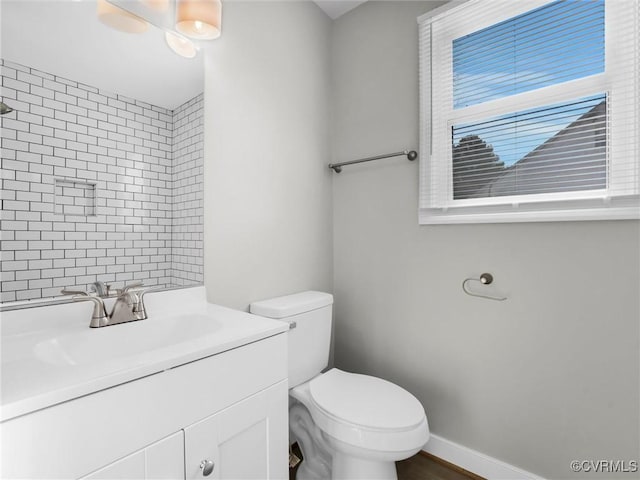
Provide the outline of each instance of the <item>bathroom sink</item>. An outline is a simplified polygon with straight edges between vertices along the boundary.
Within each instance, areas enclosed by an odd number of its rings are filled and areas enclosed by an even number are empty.
[[[288,324],[207,303],[205,287],[193,287],[166,292],[151,292],[145,296],[148,319],[99,328],[89,328],[92,306],[88,302],[70,303],[2,312],[0,335],[0,384],[0,422],[52,405],[171,369],[287,331]]]
[[[58,366],[74,366],[107,362],[112,364],[129,363],[133,357],[143,357],[158,353],[162,350],[174,350],[180,345],[204,339],[220,330],[221,324],[211,317],[199,314],[173,316],[154,321],[143,321],[95,329],[86,328],[75,332],[62,334],[37,343],[34,348],[34,356],[44,362]]]

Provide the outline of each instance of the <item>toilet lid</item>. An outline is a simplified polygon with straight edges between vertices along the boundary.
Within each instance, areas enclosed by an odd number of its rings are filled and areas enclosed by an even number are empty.
[[[349,423],[372,429],[390,429],[394,430],[414,428],[424,420],[425,416],[424,410],[420,402],[410,393],[393,383],[371,376],[348,373],[337,369],[333,369],[321,375],[310,382],[310,392],[313,399],[318,406],[333,416]]]

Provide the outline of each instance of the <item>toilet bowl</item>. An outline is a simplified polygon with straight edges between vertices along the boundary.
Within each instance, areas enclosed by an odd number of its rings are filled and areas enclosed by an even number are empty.
[[[397,480],[395,463],[416,453],[425,445],[429,437],[428,422],[422,405],[413,395],[395,384],[376,377],[347,372],[334,368],[322,373],[328,362],[333,296],[320,292],[305,292],[251,304],[250,309],[252,313],[289,322],[289,366],[290,402],[289,415],[291,440],[299,443],[304,459],[297,472],[297,480],[359,479],[364,480]]]
[[[426,443],[429,435],[427,420],[421,404],[414,396],[394,384],[375,377],[344,372],[334,368],[310,381],[291,389],[290,396],[306,408],[313,422],[313,427],[320,431],[331,455],[331,479],[396,479],[395,461],[404,459],[418,452]],[[297,480],[323,478],[320,472],[305,472]]]

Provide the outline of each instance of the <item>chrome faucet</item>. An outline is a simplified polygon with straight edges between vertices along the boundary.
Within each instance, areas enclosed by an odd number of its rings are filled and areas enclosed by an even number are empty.
[[[90,295],[85,291],[80,291],[64,289],[60,292],[64,295],[73,295],[73,301],[90,301],[94,303],[94,308],[90,323],[90,327],[95,328],[119,324],[120,323],[142,320],[147,319],[143,298],[146,291],[134,290],[143,286],[143,282],[136,282],[126,286],[116,291],[117,297],[110,314],[107,311],[102,297],[109,297],[110,288],[100,281],[93,284],[93,290],[98,296]]]
[[[62,289],[61,292],[64,295],[74,295],[73,300],[76,301],[90,301],[94,303],[94,307],[90,324],[91,328],[107,326],[109,323],[109,318],[103,301],[100,297],[90,296],[87,292],[72,290]]]
[[[104,298],[110,296],[110,285],[105,283],[101,281],[96,281],[91,284],[92,290],[93,293],[94,291],[98,297]]]
[[[125,286],[123,289],[118,291],[118,296],[110,315],[110,323],[113,324],[122,323],[130,321],[142,320],[147,318],[143,308],[140,308],[141,300],[141,295],[139,296],[137,291],[131,289],[142,287],[142,282],[138,282]]]

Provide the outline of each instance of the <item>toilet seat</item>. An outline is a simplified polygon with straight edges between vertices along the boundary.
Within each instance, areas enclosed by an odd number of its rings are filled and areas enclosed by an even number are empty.
[[[292,396],[302,402],[307,408],[317,426],[327,435],[345,444],[365,450],[395,452],[410,451],[423,446],[429,438],[427,419],[422,406],[414,396],[397,385],[375,377],[349,373],[337,369],[333,369],[291,390]]]
[[[424,409],[418,400],[411,394],[397,385],[376,377],[345,372],[335,368],[315,378],[310,383],[310,393],[317,406],[333,417],[363,428],[381,430],[406,430],[415,428],[421,423],[425,416]]]

